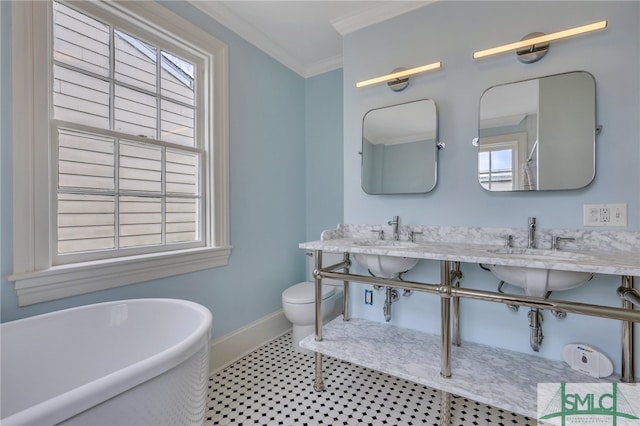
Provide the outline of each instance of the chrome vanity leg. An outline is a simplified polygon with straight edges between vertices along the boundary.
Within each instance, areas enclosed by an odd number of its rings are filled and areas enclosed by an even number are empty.
[[[315,368],[314,387],[314,391],[321,392],[325,391],[325,387],[323,379],[323,374],[322,372],[323,368],[322,363],[323,362],[322,358],[322,354],[319,352],[315,352]]]
[[[440,390],[440,394],[441,398],[440,403],[440,426],[450,426],[451,422],[451,393]]]
[[[450,320],[451,316],[450,307],[451,286],[450,273],[450,261],[440,261],[441,275],[441,290],[440,288],[441,303],[441,376],[446,378],[451,376],[450,360],[451,350],[451,329]]]
[[[350,305],[349,286],[349,281],[344,280],[343,283],[343,321],[350,321],[349,303]],[[348,252],[345,252],[343,256],[343,262],[349,262],[350,256]],[[349,267],[345,267],[344,272],[345,274],[349,274]]]
[[[623,337],[622,348],[623,352],[622,357],[622,374],[621,381],[627,383],[635,383],[634,347],[634,322],[630,321],[623,321]],[[632,276],[626,275],[622,277],[622,288],[632,290],[634,289],[634,277]],[[635,308],[631,301],[625,300],[623,302],[623,308],[631,310]]]
[[[315,256],[315,268],[314,273],[315,281],[315,341],[322,341],[322,317],[321,313],[322,291],[322,281],[320,277],[315,274],[315,272],[320,270],[322,267],[322,250],[316,250],[314,254]],[[319,352],[315,352],[315,367],[314,390],[319,392],[325,390],[322,374],[323,367],[322,366],[322,354]]]
[[[316,275],[316,271],[319,271],[322,267],[322,250],[316,250],[314,254],[315,254],[315,267],[314,271],[315,283],[315,341],[322,341],[322,316],[321,312],[322,294],[322,279]]]

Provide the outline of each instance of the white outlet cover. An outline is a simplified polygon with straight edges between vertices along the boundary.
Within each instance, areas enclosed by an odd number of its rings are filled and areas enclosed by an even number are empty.
[[[573,369],[597,378],[608,377],[613,373],[613,365],[610,359],[603,353],[587,345],[578,343],[564,345],[562,352],[563,358],[568,365]]]
[[[583,226],[606,227],[627,227],[627,203],[617,203],[615,204],[587,204],[583,205]]]

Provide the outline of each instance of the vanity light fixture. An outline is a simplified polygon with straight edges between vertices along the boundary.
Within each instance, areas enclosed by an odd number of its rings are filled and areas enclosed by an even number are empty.
[[[549,48],[549,42],[573,36],[606,28],[607,26],[607,20],[597,22],[549,34],[539,33],[533,33],[529,34],[519,41],[492,48],[474,52],[472,58],[477,59],[514,50],[517,50],[518,59],[522,62],[529,63],[534,62],[540,59],[545,55]]]
[[[392,73],[367,80],[361,81],[356,83],[356,87],[359,88],[383,82],[388,82],[388,85],[395,91],[403,90],[408,84],[409,77],[416,74],[428,71],[438,69],[442,66],[441,61],[409,69],[394,70]],[[398,85],[402,88],[394,88],[395,85]]]

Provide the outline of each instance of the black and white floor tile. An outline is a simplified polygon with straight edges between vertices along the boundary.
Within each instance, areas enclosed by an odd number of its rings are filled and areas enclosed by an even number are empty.
[[[256,350],[210,378],[208,406],[205,416],[205,426],[230,425],[292,425],[301,426],[324,425],[384,425],[401,426],[422,425],[439,426],[439,395],[437,391],[411,382],[331,358],[324,357],[324,378],[327,391],[315,392],[313,388],[314,363],[313,355],[294,352],[291,348],[291,335],[288,333]],[[452,426],[507,426],[536,425],[534,420],[462,398],[454,397],[451,409]]]

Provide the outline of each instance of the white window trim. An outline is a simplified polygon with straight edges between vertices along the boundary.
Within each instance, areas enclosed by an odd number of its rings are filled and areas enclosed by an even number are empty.
[[[205,248],[200,248],[56,266],[52,266],[51,241],[52,235],[49,145],[49,77],[48,52],[51,48],[48,36],[52,24],[47,13],[48,1],[18,1],[12,4],[13,154],[13,247],[14,268],[9,280],[14,281],[19,306],[23,306],[91,292],[226,265],[231,252],[229,214],[228,78],[228,46],[155,2],[105,2],[125,19],[144,17],[146,22],[172,33],[210,56],[213,73],[207,77],[207,84],[212,85],[215,97],[206,100],[206,114],[213,117],[212,134],[207,138],[214,138],[209,150],[210,172],[205,178],[209,194],[205,216],[209,224]]]

